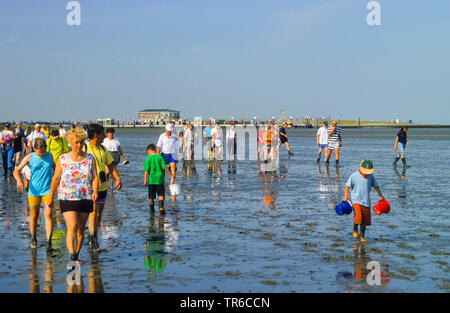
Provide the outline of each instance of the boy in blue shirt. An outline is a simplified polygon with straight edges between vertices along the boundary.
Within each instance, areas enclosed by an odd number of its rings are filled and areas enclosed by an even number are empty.
[[[373,174],[374,170],[372,160],[364,159],[360,164],[360,168],[358,172],[354,172],[347,181],[345,188],[345,193],[343,201],[348,201],[348,192],[351,191],[351,200],[354,211],[354,218],[353,237],[358,239],[358,225],[360,225],[360,238],[361,242],[365,242],[365,232],[366,226],[371,226],[371,214],[370,209],[371,205],[370,200],[370,191],[373,186],[380,196],[380,200],[384,200],[384,198],[377,182]]]

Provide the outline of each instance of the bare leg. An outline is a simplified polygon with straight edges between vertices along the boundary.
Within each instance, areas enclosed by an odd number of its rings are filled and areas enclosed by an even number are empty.
[[[29,225],[30,229],[30,233],[32,238],[32,247],[36,247],[33,245],[37,244],[36,241],[36,236],[37,222],[39,218],[40,205],[36,206],[30,206],[30,212],[29,210],[30,216]]]
[[[69,211],[63,213],[66,224],[67,229],[66,238],[66,243],[68,252],[72,255],[76,252],[76,248],[78,244],[77,241],[77,237],[76,233],[77,229],[78,219],[77,213],[73,211]]]
[[[53,220],[52,208],[48,207],[44,202],[44,213],[45,221],[46,235],[46,239],[48,243],[51,239],[54,227]]]
[[[81,250],[84,239],[84,234],[86,223],[88,219],[89,215],[88,213],[78,213],[78,219],[77,217],[78,222],[77,233],[76,232],[77,240],[76,253],[77,255],[80,251]]]

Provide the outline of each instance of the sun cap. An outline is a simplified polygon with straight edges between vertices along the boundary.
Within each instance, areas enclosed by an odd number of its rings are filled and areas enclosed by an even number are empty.
[[[174,127],[170,124],[167,124],[166,127],[166,131],[174,132],[172,131],[174,131]]]
[[[373,164],[371,160],[365,159],[361,161],[360,166],[360,170],[363,174],[368,175],[373,174],[374,170],[373,168]]]
[[[328,122],[326,121],[325,121],[322,123],[326,126],[328,126]]]
[[[7,128],[11,128],[9,127],[11,126],[9,122],[7,122],[3,125]]]

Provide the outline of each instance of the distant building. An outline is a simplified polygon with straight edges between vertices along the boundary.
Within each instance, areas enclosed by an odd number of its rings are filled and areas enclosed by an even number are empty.
[[[180,111],[172,110],[168,109],[164,109],[160,108],[162,109],[149,109],[138,111],[138,120],[143,121],[149,122],[150,121],[165,121],[178,120],[180,117]]]

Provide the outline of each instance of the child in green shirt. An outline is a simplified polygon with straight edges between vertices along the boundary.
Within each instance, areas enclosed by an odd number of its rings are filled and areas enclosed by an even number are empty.
[[[148,195],[150,210],[152,212],[154,212],[154,200],[157,193],[158,195],[159,209],[161,214],[165,214],[164,206],[165,180],[165,171],[171,176],[171,185],[173,182],[174,176],[167,166],[162,156],[156,153],[156,148],[154,144],[150,144],[147,148],[148,155],[145,160],[143,165],[144,177],[144,185],[148,185]]]

